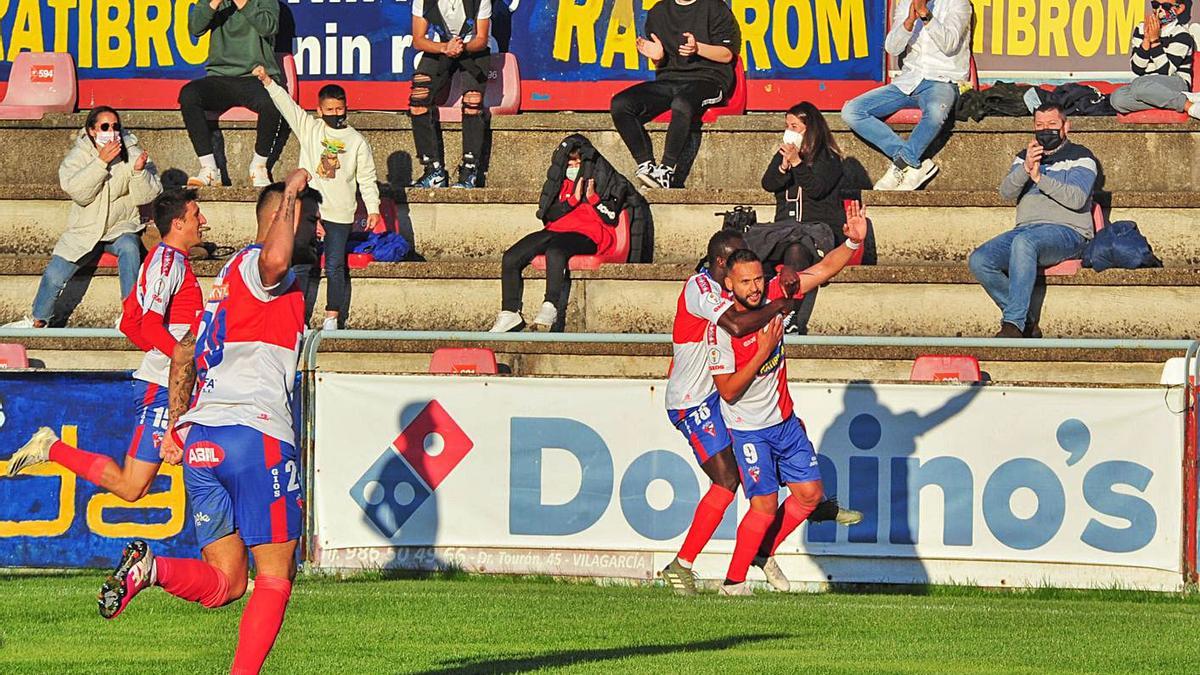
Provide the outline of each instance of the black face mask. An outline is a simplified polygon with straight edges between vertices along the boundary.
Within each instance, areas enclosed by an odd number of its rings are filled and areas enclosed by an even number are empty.
[[[334,129],[342,129],[347,127],[347,115],[344,113],[339,115],[322,115],[323,121],[329,126]]]
[[[1044,129],[1035,131],[1035,138],[1045,151],[1052,151],[1061,146],[1064,140],[1059,129]]]

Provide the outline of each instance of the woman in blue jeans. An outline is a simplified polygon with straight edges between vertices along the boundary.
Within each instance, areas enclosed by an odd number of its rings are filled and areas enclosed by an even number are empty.
[[[122,299],[133,291],[138,275],[143,250],[140,235],[144,228],[138,208],[151,202],[163,189],[147,153],[139,147],[136,137],[123,130],[117,110],[101,105],[91,111],[59,168],[60,185],[72,201],[65,230],[58,240],[49,263],[43,274],[32,308],[32,315],[7,327],[45,327],[53,320],[56,300],[79,268],[94,261],[104,252],[117,256]],[[112,309],[119,316],[120,305]]]

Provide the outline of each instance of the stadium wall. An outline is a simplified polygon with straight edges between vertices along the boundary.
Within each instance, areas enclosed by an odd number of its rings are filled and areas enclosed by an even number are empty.
[[[5,0],[0,3],[0,77],[7,83],[11,63],[20,51],[64,51],[73,54],[79,71],[79,108],[102,103],[125,109],[176,109],[178,90],[185,81],[202,75],[208,47],[207,37],[191,38],[185,25],[192,0]],[[741,52],[747,72],[749,110],[781,110],[803,98],[827,109],[840,109],[842,102],[885,80],[883,40],[888,24],[888,0],[730,0],[741,27]],[[607,110],[613,92],[652,75],[648,62],[636,53],[635,39],[654,0],[494,0],[493,50],[515,53],[522,72],[522,111]],[[1129,78],[1128,54],[1132,30],[1144,15],[1142,0],[974,0],[976,26],[972,42],[981,77],[1037,82],[1079,79],[1117,81]],[[301,103],[312,106],[317,89],[328,80],[345,83],[356,109],[401,110],[407,107],[408,84],[418,55],[411,48],[411,6],[407,0],[283,0],[277,50],[295,53],[301,81]]]

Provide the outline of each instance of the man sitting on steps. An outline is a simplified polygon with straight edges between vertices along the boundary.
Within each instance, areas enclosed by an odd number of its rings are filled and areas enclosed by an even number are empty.
[[[1067,141],[1070,124],[1060,106],[1046,102],[1034,112],[1035,136],[1013,161],[1011,169],[1000,185],[1000,197],[1017,204],[1017,227],[986,242],[970,255],[969,268],[1002,312],[1002,324],[996,337],[1042,337],[1035,315],[1030,317],[1031,296],[1039,269],[1080,257],[1087,242],[1094,236],[1093,207],[1093,190],[1098,173],[1098,164],[1089,149]]]

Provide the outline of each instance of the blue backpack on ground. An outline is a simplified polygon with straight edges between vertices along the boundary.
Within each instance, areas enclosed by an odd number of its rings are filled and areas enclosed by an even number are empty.
[[[1147,268],[1159,268],[1163,266],[1162,261],[1153,254],[1151,247],[1146,238],[1139,231],[1136,224],[1130,221],[1116,221],[1100,230],[1083,251],[1083,266],[1099,272],[1112,268],[1130,269]]]
[[[352,253],[370,253],[376,262],[401,262],[412,248],[407,239],[399,233],[371,233],[366,240],[353,247]]]

